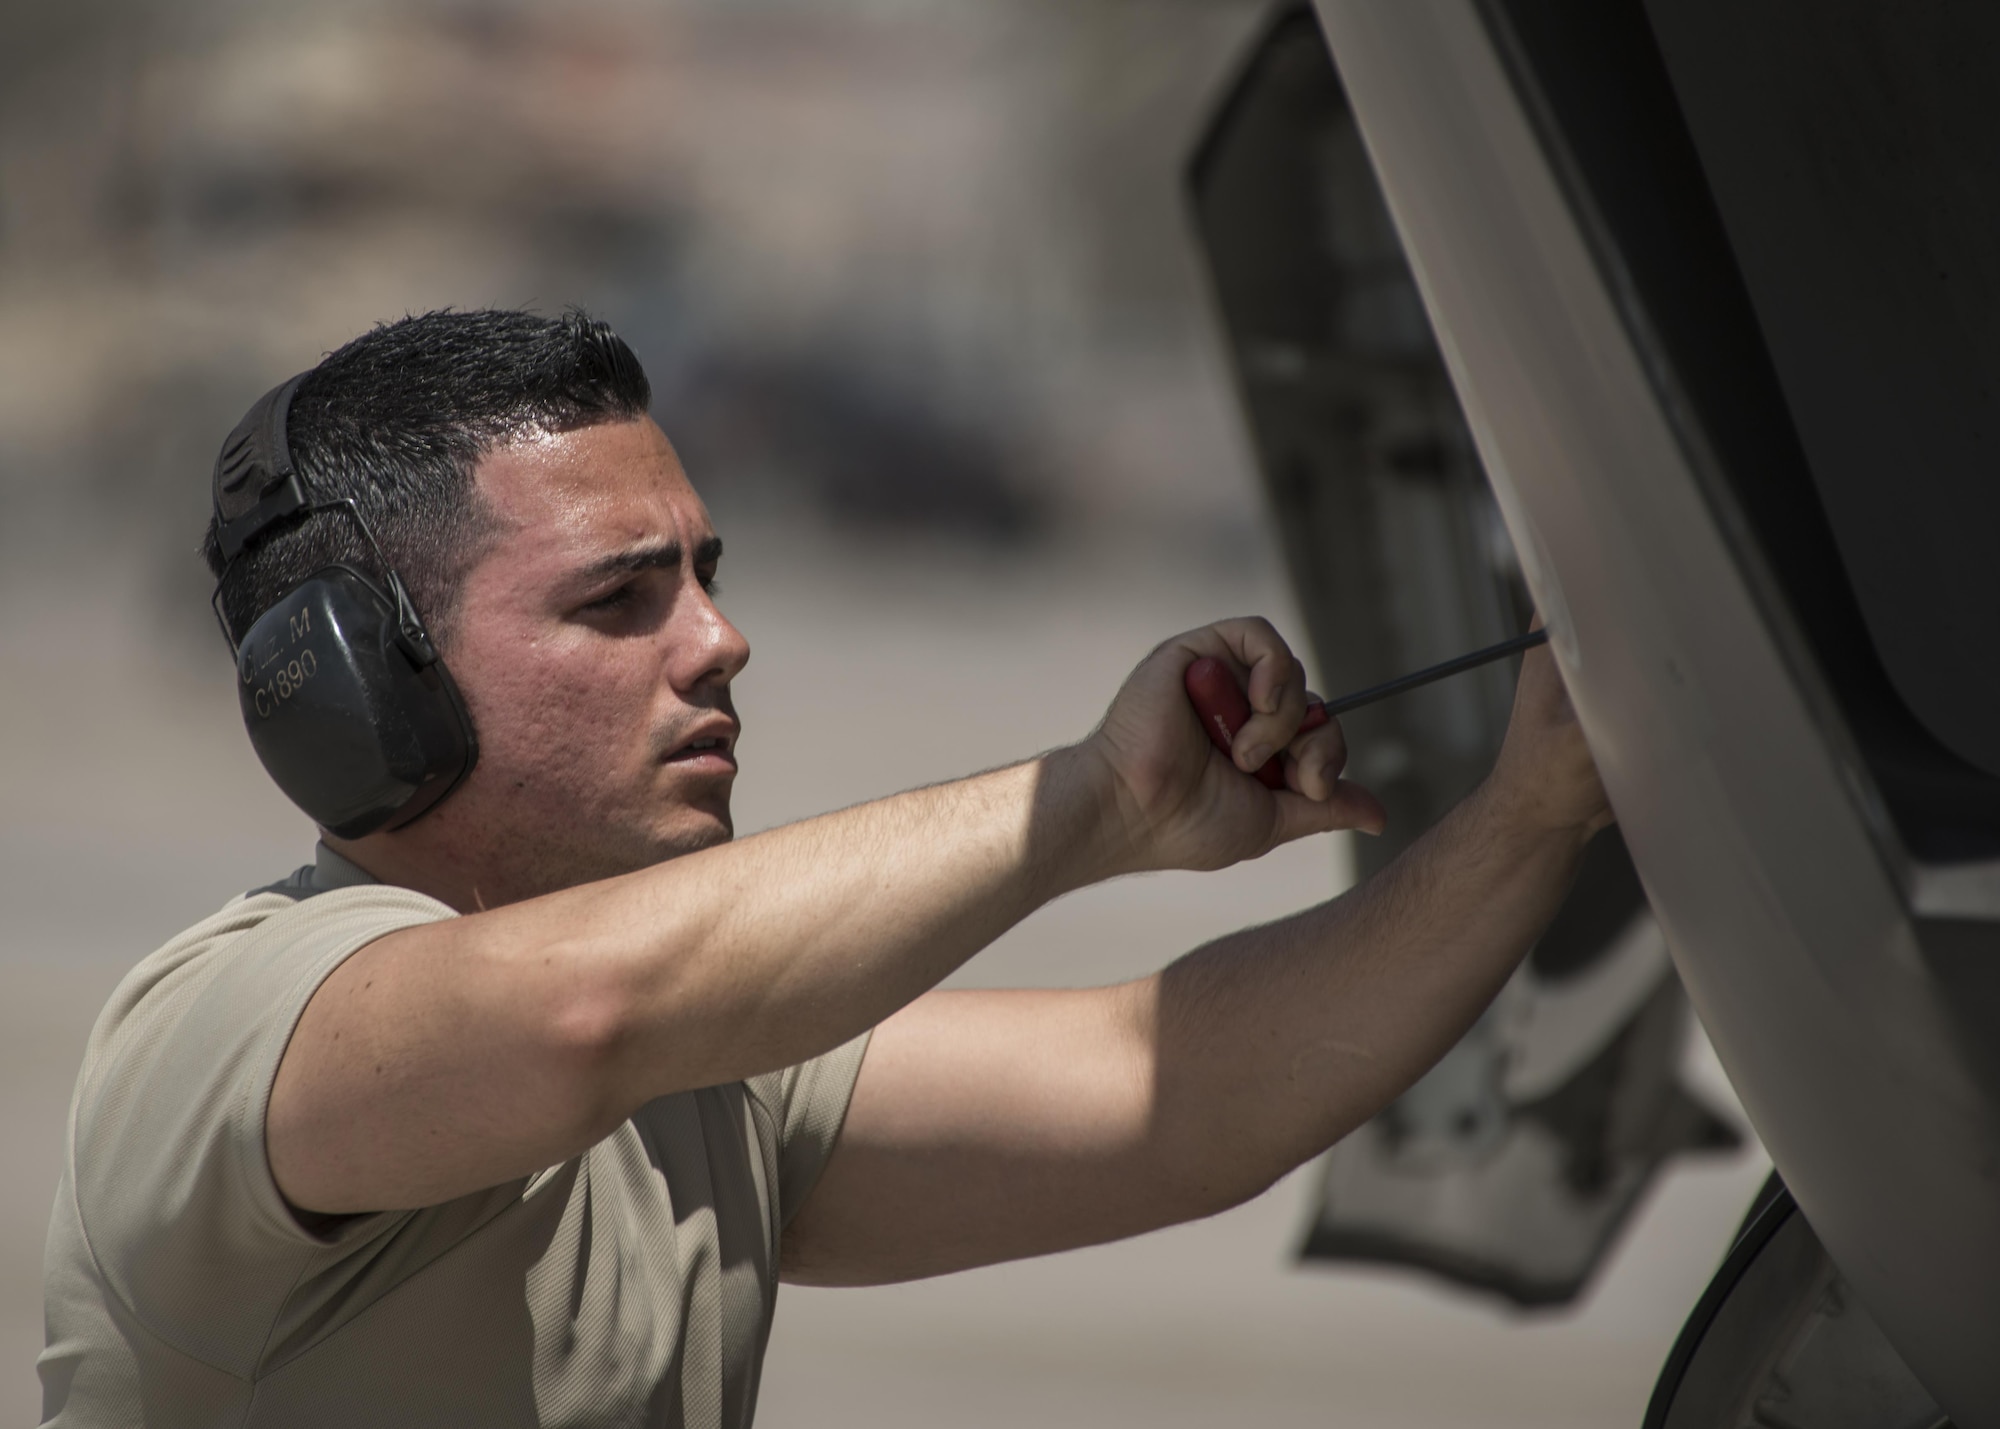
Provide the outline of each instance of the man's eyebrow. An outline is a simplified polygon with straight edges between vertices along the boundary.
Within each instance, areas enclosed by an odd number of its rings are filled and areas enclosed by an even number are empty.
[[[679,569],[684,551],[679,541],[670,540],[632,548],[604,557],[577,572],[583,580],[595,580],[616,575],[628,575],[651,569]]]
[[[579,572],[581,579],[596,580],[617,575],[632,575],[644,570],[659,569],[678,570],[683,557],[683,547],[679,541],[670,540],[637,547],[602,558]],[[694,564],[698,567],[712,566],[720,560],[723,548],[721,538],[709,535],[696,547]]]

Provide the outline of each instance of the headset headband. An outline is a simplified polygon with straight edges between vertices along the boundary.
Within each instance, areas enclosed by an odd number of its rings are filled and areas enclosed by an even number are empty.
[[[212,493],[220,547],[225,563],[233,561],[249,543],[272,526],[305,508],[307,499],[291,457],[287,436],[288,412],[294,392],[307,373],[299,373],[263,395],[229,434],[218,456],[213,474]]]
[[[308,373],[299,373],[262,395],[230,433],[218,456],[213,473],[212,493],[224,566],[210,601],[232,651],[239,645],[221,606],[222,576],[249,545],[273,527],[297,515],[339,510],[353,518],[372,552],[395,614],[397,632],[410,658],[420,667],[434,663],[438,655],[398,573],[391,565],[356,503],[350,498],[312,503],[307,497],[289,449],[287,422],[293,393]]]

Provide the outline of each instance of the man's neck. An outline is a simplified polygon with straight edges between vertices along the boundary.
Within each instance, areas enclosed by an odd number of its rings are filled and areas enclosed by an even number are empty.
[[[459,860],[415,841],[400,840],[396,834],[376,834],[350,841],[321,830],[321,841],[329,850],[383,884],[407,888],[437,899],[461,914],[480,911],[514,900],[495,896],[492,878],[482,881],[476,872],[458,866]]]

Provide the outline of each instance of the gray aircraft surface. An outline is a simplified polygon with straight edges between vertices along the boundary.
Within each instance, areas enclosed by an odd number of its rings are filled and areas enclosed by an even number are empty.
[[[1191,159],[1189,194],[1222,328],[1324,682],[1344,691],[1503,637],[1539,607],[1620,820],[1594,847],[1567,906],[1493,1010],[1412,1092],[1330,1154],[1304,1255],[1409,1263],[1528,1305],[1573,1299],[1666,1159],[1734,1144],[1735,1133],[1676,1081],[1690,1002],[1777,1169],[1661,1372],[1647,1429],[1983,1429],[2000,1425],[2000,590],[2000,472],[2000,7],[1910,0],[1322,0],[1278,5]],[[1346,716],[1360,777],[1386,796],[1400,837],[1363,848],[1363,873],[1383,862],[1478,778],[1504,729],[1508,677],[1493,669]]]

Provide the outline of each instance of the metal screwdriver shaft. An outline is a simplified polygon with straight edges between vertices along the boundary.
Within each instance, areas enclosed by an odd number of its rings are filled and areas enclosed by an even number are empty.
[[[1544,627],[1368,688],[1325,702],[1326,714],[1333,716],[1409,691],[1546,643],[1549,633]]]

